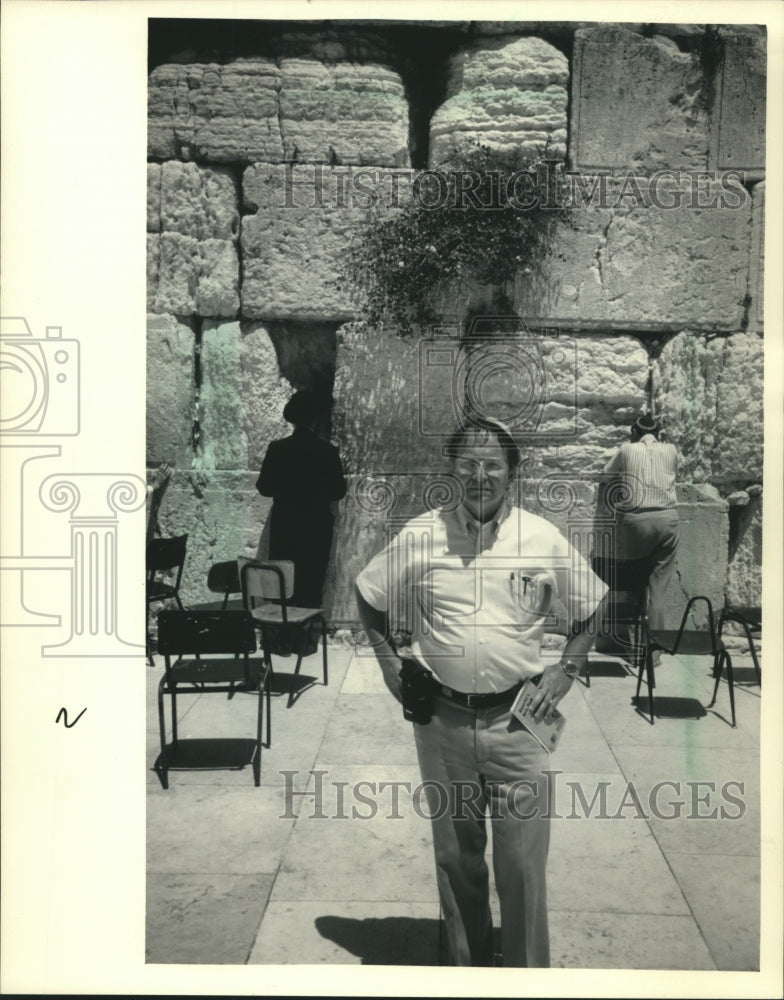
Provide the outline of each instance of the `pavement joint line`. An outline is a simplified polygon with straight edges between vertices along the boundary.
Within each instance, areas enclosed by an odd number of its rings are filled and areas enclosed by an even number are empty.
[[[299,811],[294,818],[279,856],[278,863],[272,877],[268,894],[263,906],[256,931],[244,964],[248,964],[257,940],[262,931],[262,927],[276,883],[282,867],[292,838],[301,815]],[[325,721],[321,737],[314,753],[314,758],[308,770],[315,771],[317,759],[323,743],[325,734],[331,720],[333,712],[341,693],[342,687],[354,656],[352,652],[342,679],[328,710],[325,714]],[[296,709],[296,701],[288,709]],[[278,787],[277,784],[268,787]]]

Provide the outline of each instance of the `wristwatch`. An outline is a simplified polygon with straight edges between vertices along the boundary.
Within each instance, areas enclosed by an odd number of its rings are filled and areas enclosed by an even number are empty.
[[[567,660],[559,662],[563,671],[570,680],[574,680],[581,672],[581,666],[573,660]]]

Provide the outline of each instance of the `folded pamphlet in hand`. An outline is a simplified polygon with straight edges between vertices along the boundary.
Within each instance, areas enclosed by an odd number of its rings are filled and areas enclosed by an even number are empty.
[[[537,687],[542,675],[538,675],[525,681],[511,708],[512,715],[531,733],[548,753],[552,753],[556,749],[567,719],[556,709],[551,709],[541,721],[537,721],[529,711],[524,711],[521,707],[525,698],[531,691],[531,687]]]

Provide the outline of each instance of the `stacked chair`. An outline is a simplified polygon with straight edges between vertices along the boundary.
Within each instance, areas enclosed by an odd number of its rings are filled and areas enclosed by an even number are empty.
[[[152,538],[147,541],[146,550],[146,600],[147,608],[154,603],[174,600],[180,610],[184,610],[179,594],[186,554],[188,535],[184,535],[168,538]],[[148,661],[152,666],[151,639],[148,628],[146,645]]]

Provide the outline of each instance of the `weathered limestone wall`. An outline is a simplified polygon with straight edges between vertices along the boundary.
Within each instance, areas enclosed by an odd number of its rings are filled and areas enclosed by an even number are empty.
[[[727,499],[762,481],[765,35],[755,28],[696,25],[600,25],[572,22],[431,22],[432,66],[417,66],[393,23],[372,31],[365,25],[284,26],[255,52],[201,51],[187,40],[150,71],[148,170],[148,461],[176,466],[159,518],[164,534],[190,533],[185,600],[206,600],[206,573],[213,560],[255,554],[270,505],[253,487],[268,442],[289,432],[280,411],[294,388],[317,388],[333,392],[332,437],[339,445],[351,486],[339,512],[328,594],[334,620],[354,619],[353,577],[383,540],[386,521],[418,513],[433,496],[443,436],[453,423],[467,372],[490,372],[483,385],[485,405],[524,432],[523,501],[587,544],[594,511],[596,476],[627,433],[630,417],[653,402],[682,457],[679,511],[684,528],[668,615],[674,624],[687,595],[698,592],[753,604],[760,595],[761,525],[759,511],[735,540]],[[453,149],[473,140],[498,149],[532,149],[544,142],[577,176],[574,227],[559,227],[551,255],[537,276],[519,274],[509,297],[533,333],[461,350],[455,340],[466,304],[456,304],[437,343],[358,328],[353,300],[336,282],[341,254],[371,211],[390,212],[409,195],[413,168],[448,166]],[[452,366],[433,363],[433,347],[452,357]]]
[[[471,47],[462,48],[451,58],[448,69],[447,100],[436,110],[431,123],[430,163],[433,167],[449,162],[452,153],[472,141],[480,141],[499,149],[522,149],[531,154],[547,143],[554,158],[564,158],[566,151],[568,89],[568,61],[560,51],[540,38],[511,35],[488,39],[484,37]]]

